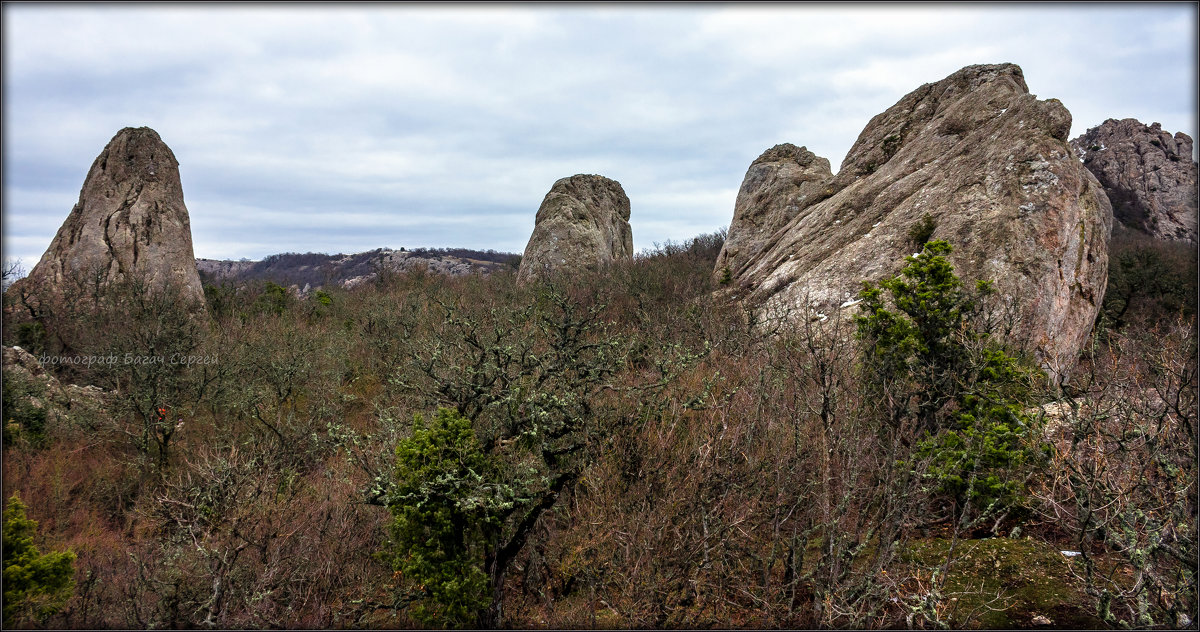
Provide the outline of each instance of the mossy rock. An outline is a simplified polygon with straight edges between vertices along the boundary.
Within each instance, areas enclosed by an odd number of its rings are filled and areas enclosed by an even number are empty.
[[[948,623],[953,627],[966,627],[978,629],[1015,629],[1034,628],[1099,629],[1107,627],[1096,615],[1080,581],[1070,570],[1073,562],[1051,544],[1030,539],[991,538],[978,540],[965,540],[958,543],[945,586],[945,599],[952,602]],[[903,560],[918,567],[939,567],[951,545],[950,539],[931,539],[914,543],[904,553]],[[1046,617],[1052,622],[1048,625],[1034,624],[1034,617]]]

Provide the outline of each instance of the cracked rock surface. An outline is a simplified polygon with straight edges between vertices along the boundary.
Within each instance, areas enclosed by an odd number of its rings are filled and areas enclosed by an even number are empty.
[[[553,273],[605,265],[614,261],[632,259],[633,252],[631,228],[629,224],[630,202],[619,182],[602,176],[580,174],[557,180],[545,197],[537,213],[534,230],[526,247],[518,273],[518,282],[527,282]]]
[[[1070,142],[1084,165],[1102,185],[1113,207],[1114,219],[1126,228],[1141,231],[1159,239],[1196,243],[1197,223],[1197,163],[1192,159],[1193,139],[1181,131],[1173,135],[1163,130],[1158,122],[1147,126],[1135,119],[1109,119]]]
[[[1013,64],[967,66],[942,80],[919,87],[870,121],[846,156],[838,172],[819,183],[819,191],[796,202],[785,224],[763,239],[757,250],[732,266],[728,293],[749,303],[765,317],[794,317],[807,309],[849,316],[863,279],[875,281],[897,272],[919,247],[909,236],[909,230],[927,214],[936,222],[931,239],[946,239],[956,248],[950,258],[966,284],[980,278],[993,280],[1002,300],[1016,309],[1018,339],[1029,340],[1038,359],[1052,373],[1069,373],[1093,324],[1105,291],[1112,209],[1096,178],[1084,168],[1067,141],[1072,116],[1059,101],[1030,95],[1021,69]],[[740,216],[780,206],[779,196],[766,198],[752,211],[741,207]],[[729,242],[744,240],[737,216],[729,229]],[[799,185],[818,188],[815,181]]]
[[[774,232],[785,225],[798,214],[801,208],[809,205],[821,195],[832,176],[829,160],[818,156],[806,149],[786,142],[768,149],[753,162],[747,172],[736,199],[734,213],[725,242],[716,262],[715,277],[718,282],[726,277],[726,269],[730,274],[761,249]]]
[[[177,161],[173,153],[153,129],[142,127],[121,129],[110,141],[92,164],[82,187],[78,201],[60,228],[47,251],[30,273],[26,282],[38,293],[60,289],[66,281],[76,281],[97,275],[105,282],[112,282],[132,273],[144,276],[154,288],[171,283],[180,286],[186,298],[203,301],[203,293],[194,258],[188,211],[184,202]]]

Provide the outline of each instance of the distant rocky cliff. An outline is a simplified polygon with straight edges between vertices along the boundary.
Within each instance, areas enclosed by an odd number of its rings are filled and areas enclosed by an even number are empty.
[[[919,87],[870,121],[849,151],[837,175],[807,182],[776,167],[781,178],[792,178],[789,186],[761,186],[752,172],[764,169],[761,157],[750,169],[729,232],[730,248],[739,248],[736,258],[724,253],[731,295],[749,302],[765,315],[795,314],[808,306],[832,315],[852,303],[864,279],[875,280],[898,271],[906,256],[920,248],[909,237],[910,228],[928,214],[934,222],[931,238],[948,240],[957,248],[950,258],[965,279],[992,279],[1001,295],[1021,308],[1021,337],[1031,341],[1045,366],[1056,373],[1070,371],[1092,326],[1104,295],[1112,217],[1110,205],[1095,177],[1084,168],[1067,143],[1072,116],[1056,99],[1042,101],[1030,94],[1020,67],[1010,64],[968,66],[942,80]],[[740,236],[755,215],[791,218],[769,235]],[[764,194],[751,203],[756,190]]]
[[[271,281],[284,286],[294,287],[298,293],[330,285],[352,287],[376,278],[379,271],[404,272],[420,269],[439,274],[458,276],[513,268],[518,256],[509,253],[471,250],[463,248],[399,250],[381,248],[356,254],[286,253],[269,256],[260,261],[197,259],[196,266],[204,283],[259,281]]]
[[[524,282],[543,277],[549,273],[580,269],[632,258],[633,252],[631,228],[629,224],[630,202],[619,182],[597,175],[577,175],[557,180],[545,197],[537,213],[534,230],[526,247],[518,274],[518,280]]]
[[[202,258],[196,258],[196,266],[202,281],[208,281],[224,279],[237,279],[248,270],[252,269],[257,262],[246,260],[218,260]]]
[[[204,300],[194,258],[188,211],[185,206],[176,157],[153,129],[142,127],[121,129],[110,141],[93,163],[85,179],[78,201],[58,231],[47,251],[25,280],[19,281],[21,290],[34,302],[60,292],[66,282],[79,283],[97,276],[102,283],[109,283],[133,275],[141,276],[154,287],[177,286],[185,299]]]
[[[1193,139],[1182,131],[1173,135],[1163,130],[1158,122],[1147,126],[1134,118],[1120,120],[1110,119],[1070,142],[1089,171],[1094,174],[1103,187],[1112,205],[1115,219],[1124,227],[1144,232],[1159,239],[1196,243],[1197,229],[1197,163],[1192,159]]]

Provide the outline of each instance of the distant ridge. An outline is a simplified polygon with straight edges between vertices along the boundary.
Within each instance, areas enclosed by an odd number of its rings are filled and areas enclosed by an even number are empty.
[[[423,267],[431,272],[456,276],[478,273],[486,274],[505,269],[515,270],[520,260],[519,255],[491,250],[482,251],[463,248],[418,248],[414,250],[383,248],[353,254],[295,253],[290,252],[271,255],[259,261],[235,260],[196,259],[197,270],[203,283],[209,284],[227,282],[271,281],[302,293],[326,286],[351,287],[375,278],[380,270],[404,272]]]

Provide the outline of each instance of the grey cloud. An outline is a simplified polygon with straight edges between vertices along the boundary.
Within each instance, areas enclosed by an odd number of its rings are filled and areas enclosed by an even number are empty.
[[[967,64],[1012,61],[1022,65],[1034,93],[1063,100],[1075,115],[1075,134],[1109,116],[1134,116],[1194,135],[1194,25],[1186,27],[1192,42],[1179,41],[1181,23],[1195,19],[1195,8],[969,7],[879,9],[799,6],[544,7],[280,6],[154,6],[5,5],[5,256],[38,257],[72,204],[92,160],[119,127],[146,124],[158,130],[179,160],[198,256],[257,257],[279,251],[353,251],[385,246],[460,246],[521,251],[540,201],[555,179],[577,173],[600,173],[621,181],[631,198],[636,249],[727,225],[746,165],[765,149],[781,141],[801,144],[838,164],[868,120],[914,88]],[[1128,29],[1145,45],[1121,50],[1103,43]]]

